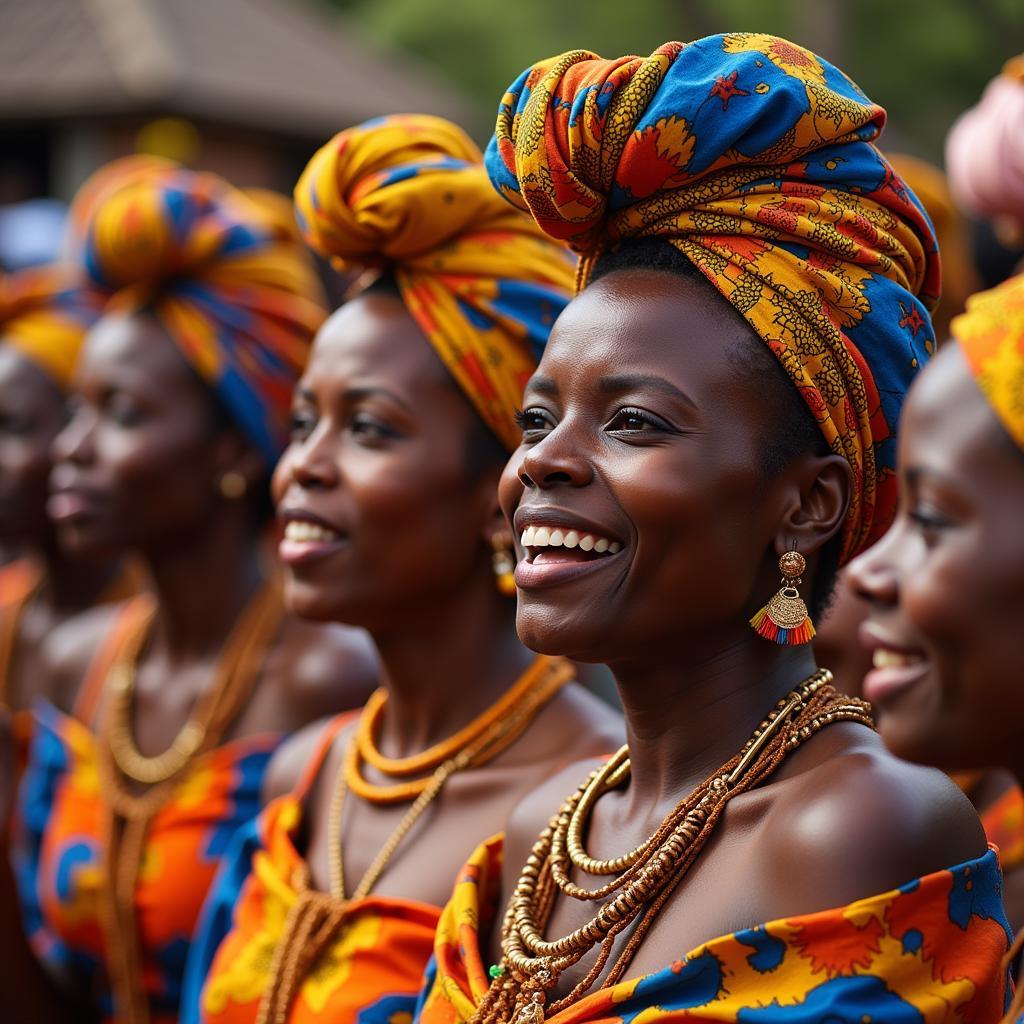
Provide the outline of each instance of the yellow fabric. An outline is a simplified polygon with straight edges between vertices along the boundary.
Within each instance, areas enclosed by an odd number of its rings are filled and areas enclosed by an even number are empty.
[[[972,297],[968,300],[966,312],[953,320],[951,327],[954,338],[959,342],[978,384],[1000,420],[1017,444],[1024,450],[1024,274],[1012,278],[995,288]]]
[[[408,310],[487,425],[510,450],[518,446],[520,435],[514,420],[526,380],[533,371],[552,324],[568,298],[573,278],[573,261],[561,246],[549,240],[530,220],[504,203],[491,189],[478,148],[460,128],[438,117],[410,115],[378,119],[340,133],[315,154],[294,189],[300,227],[311,245],[343,270],[375,268],[393,272]]]

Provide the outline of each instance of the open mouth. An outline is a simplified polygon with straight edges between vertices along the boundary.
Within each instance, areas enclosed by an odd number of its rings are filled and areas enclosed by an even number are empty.
[[[284,564],[295,565],[316,559],[333,552],[347,540],[345,536],[325,523],[306,518],[288,518],[285,523],[281,540],[278,547],[279,557]]]
[[[891,638],[887,639],[873,630],[868,622],[861,626],[861,643],[870,648],[872,657],[872,669],[867,674],[863,682],[863,694],[866,699],[884,707],[900,695],[910,690],[928,675],[931,663],[925,652],[910,646],[898,646]]]
[[[526,560],[531,564],[539,564],[572,562],[579,563],[597,561],[619,553],[623,547],[620,542],[594,533],[582,532],[569,528],[529,526],[522,533],[520,542],[526,553]]]

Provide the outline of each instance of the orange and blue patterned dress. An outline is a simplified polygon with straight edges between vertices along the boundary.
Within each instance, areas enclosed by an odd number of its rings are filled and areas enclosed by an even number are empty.
[[[114,1022],[111,990],[105,966],[101,824],[104,816],[95,738],[90,726],[109,661],[117,647],[118,626],[128,617],[123,615],[91,667],[73,717],[44,702],[37,703],[35,733],[22,783],[16,827],[14,859],[25,929],[35,954],[53,975],[68,980],[80,999],[94,1005],[105,1021]],[[142,858],[135,905],[151,1024],[176,1024],[186,958],[195,925],[219,863],[235,831],[258,813],[262,780],[267,763],[282,737],[268,735],[235,740],[200,757],[168,802],[152,819]]]
[[[317,775],[333,739],[352,715],[342,715],[328,728],[296,791],[269,804],[256,826],[239,834],[210,897],[190,961],[180,1024],[252,1024],[257,1018],[261,999],[272,976],[272,962],[290,913],[308,889],[308,869],[296,843],[302,820],[304,798]],[[373,896],[352,902],[346,921],[302,981],[287,1017],[289,1024],[409,1024],[422,983],[423,971],[431,955],[441,908],[411,900]]]
[[[668,1024],[672,1022],[751,1024],[996,1024],[1005,1009],[1008,985],[1001,964],[1010,934],[1002,909],[1000,874],[995,854],[991,849],[978,859],[922,877],[897,889],[831,910],[774,921],[708,941],[657,972],[597,990],[547,1018],[546,1024]],[[491,983],[478,934],[494,918],[503,844],[499,836],[480,846],[465,866],[440,922],[415,1024],[461,1024],[470,1018]]]

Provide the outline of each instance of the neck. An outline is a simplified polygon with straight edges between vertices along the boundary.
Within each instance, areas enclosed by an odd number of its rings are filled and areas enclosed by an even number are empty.
[[[773,645],[752,634],[694,658],[695,646],[679,640],[672,645],[674,650],[691,652],[688,657],[611,665],[622,701],[631,756],[631,800],[634,808],[669,809],[739,751],[774,704],[817,670],[811,646],[787,647]]]
[[[70,556],[61,549],[53,535],[49,535],[23,550],[42,568],[42,579],[37,600],[57,615],[68,615],[93,607],[102,599],[104,591],[108,589],[122,571],[122,563],[115,561],[91,561]]]
[[[263,581],[259,539],[246,520],[245,510],[240,507],[209,518],[201,529],[180,537],[173,543],[144,553],[157,601],[157,612],[150,644],[151,651],[159,651],[171,663],[212,656],[219,653],[239,616]]]
[[[517,639],[514,625],[515,603],[497,593],[489,569],[478,579],[443,596],[431,595],[431,599],[396,615],[386,629],[373,631],[373,638],[380,652],[389,699],[385,710],[379,742],[383,753],[404,758],[452,736],[498,700],[517,680],[535,658]]]

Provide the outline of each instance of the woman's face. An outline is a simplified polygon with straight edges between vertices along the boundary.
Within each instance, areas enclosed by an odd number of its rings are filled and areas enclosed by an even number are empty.
[[[1024,455],[1013,445],[974,382],[959,346],[950,344],[930,363],[912,388],[902,415],[900,434],[900,507],[893,527],[877,545],[850,565],[847,582],[871,607],[861,631],[862,642],[872,650],[875,668],[865,678],[864,696],[875,704],[883,737],[897,756],[953,770],[1019,765],[1021,694],[1019,682],[1024,624]]]
[[[522,640],[536,651],[613,664],[685,647],[698,659],[754,635],[746,620],[779,586],[773,549],[785,506],[785,490],[764,476],[764,439],[772,436],[773,414],[755,379],[737,369],[736,348],[761,343],[727,306],[698,283],[658,271],[620,269],[587,288],[558,319],[539,369],[527,386],[523,402],[523,442],[501,479],[501,504],[520,544],[518,626]],[[542,546],[555,530],[563,546]]]
[[[286,568],[286,598],[290,609],[305,617],[384,629],[407,610],[461,591],[472,577],[491,573],[485,530],[495,515],[497,472],[472,473],[468,462],[470,441],[478,427],[472,407],[460,392],[397,296],[371,291],[346,304],[329,319],[316,338],[310,361],[294,395],[292,441],[274,473],[274,496],[285,531],[279,551]]]
[[[88,335],[76,376],[77,394],[72,398],[72,419],[55,440],[50,515],[57,525],[61,542],[80,554],[116,553],[129,549],[147,550],[179,541],[206,527],[216,514],[223,453],[213,426],[213,409],[208,391],[158,324],[147,315],[105,316]]]
[[[4,345],[0,339],[0,539],[40,543],[49,532],[45,514],[50,468],[50,446],[66,420],[66,408],[63,396],[42,370],[11,346]]]

